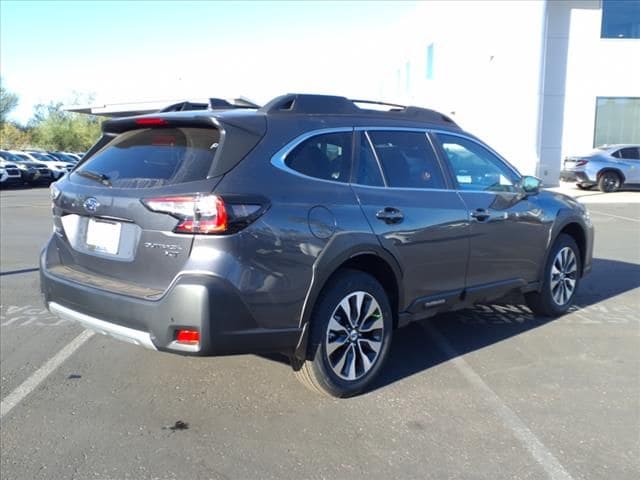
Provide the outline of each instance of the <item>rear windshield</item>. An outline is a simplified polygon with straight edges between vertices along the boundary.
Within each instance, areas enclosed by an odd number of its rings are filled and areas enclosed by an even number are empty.
[[[120,188],[149,188],[183,183],[205,179],[210,169],[219,141],[219,131],[215,129],[191,128],[135,129],[119,135],[79,167],[75,172],[89,173],[93,176],[97,175],[107,180],[106,184]]]

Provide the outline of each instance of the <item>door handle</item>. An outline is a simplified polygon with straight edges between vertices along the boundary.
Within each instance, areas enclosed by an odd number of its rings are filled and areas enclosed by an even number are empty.
[[[491,216],[488,210],[482,208],[478,208],[470,213],[471,218],[472,218],[479,222],[483,222],[488,220]]]
[[[381,220],[388,224],[392,224],[401,222],[403,220],[404,216],[400,210],[396,208],[392,207],[386,207],[376,213],[376,218]]]

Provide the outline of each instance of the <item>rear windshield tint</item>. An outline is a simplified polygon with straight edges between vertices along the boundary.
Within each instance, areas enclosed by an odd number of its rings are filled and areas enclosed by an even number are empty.
[[[191,182],[205,179],[210,170],[219,140],[219,131],[215,129],[191,128],[135,129],[119,135],[79,167],[76,172],[84,171],[99,175],[108,180],[111,186],[119,188],[149,188]]]

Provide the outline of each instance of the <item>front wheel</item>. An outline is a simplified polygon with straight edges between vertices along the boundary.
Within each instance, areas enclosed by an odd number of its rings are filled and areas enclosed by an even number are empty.
[[[354,270],[344,270],[336,275],[320,295],[316,304],[311,318],[308,360],[293,366],[298,378],[304,385],[313,390],[328,395],[338,397],[348,397],[358,394],[368,387],[379,372],[387,356],[392,336],[393,323],[391,307],[385,290],[375,278],[363,272]]]
[[[567,312],[573,303],[580,280],[581,265],[580,252],[576,243],[572,237],[566,234],[561,234],[556,240],[552,248],[544,270],[542,287],[539,292],[532,292],[525,295],[526,302],[530,309],[535,313],[543,316],[554,317],[561,315]]]

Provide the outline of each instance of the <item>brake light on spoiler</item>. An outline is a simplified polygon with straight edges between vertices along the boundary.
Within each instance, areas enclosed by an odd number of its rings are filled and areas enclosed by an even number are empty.
[[[135,120],[136,125],[145,126],[166,126],[170,123],[166,119],[153,117],[142,117],[144,118],[139,118]]]
[[[228,202],[218,195],[196,193],[198,194],[150,198],[141,200],[149,210],[160,213],[165,213],[177,218],[179,222],[174,229],[174,233],[199,234],[215,234],[234,233],[252,222],[262,214],[267,208],[266,202],[260,201],[259,203],[254,199],[237,198],[236,201]]]

